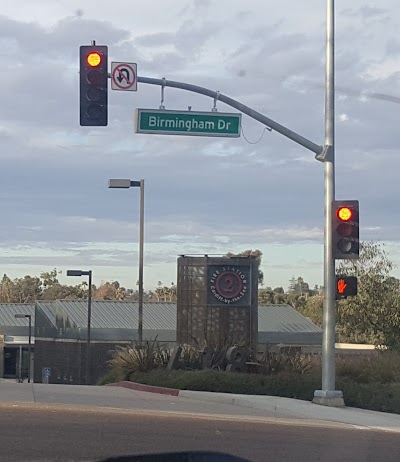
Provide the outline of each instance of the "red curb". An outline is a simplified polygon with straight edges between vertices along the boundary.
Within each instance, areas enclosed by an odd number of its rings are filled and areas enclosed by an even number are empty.
[[[106,384],[109,386],[116,386],[128,388],[133,390],[146,392],[162,394],[174,396],[178,396],[180,390],[170,388],[154,386],[142,384],[134,382],[126,381],[119,382]]]

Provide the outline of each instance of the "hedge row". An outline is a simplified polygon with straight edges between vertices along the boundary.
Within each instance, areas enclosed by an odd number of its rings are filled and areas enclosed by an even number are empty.
[[[131,374],[130,380],[139,383],[188,390],[217,392],[239,394],[266,395],[292,398],[311,401],[315,390],[321,388],[321,377],[314,374],[303,375],[286,373],[271,375],[241,374],[211,371],[173,371],[158,370],[144,373],[135,372]],[[345,402],[347,406],[385,412],[400,413],[400,383],[358,383],[348,378],[341,378],[337,379],[337,388],[343,391]]]

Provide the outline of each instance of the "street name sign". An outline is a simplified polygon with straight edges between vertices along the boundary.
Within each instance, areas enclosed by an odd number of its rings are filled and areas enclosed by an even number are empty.
[[[214,137],[240,137],[241,125],[241,114],[235,113],[204,112],[184,111],[176,111],[160,109],[137,109],[135,120],[135,132],[140,133],[149,134],[207,136]]]

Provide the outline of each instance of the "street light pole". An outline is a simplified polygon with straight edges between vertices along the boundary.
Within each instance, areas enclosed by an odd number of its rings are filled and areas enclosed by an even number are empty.
[[[324,294],[323,319],[322,366],[322,390],[315,390],[313,403],[339,407],[344,406],[343,395],[342,391],[335,390],[335,273],[335,263],[332,250],[332,210],[335,197],[335,65],[334,60],[335,14],[334,0],[327,0],[326,39],[326,82],[325,105],[325,147],[321,159],[324,163],[325,205],[324,265]]]
[[[138,289],[139,293],[138,310],[138,335],[139,343],[142,344],[143,338],[143,300],[144,296],[143,289],[144,253],[144,179],[137,181],[133,181],[129,179],[110,179],[108,185],[109,188],[120,189],[128,189],[132,187],[140,187],[140,201],[139,234],[139,266]]]
[[[140,181],[140,215],[139,248],[139,290],[138,313],[138,332],[139,342],[141,346],[143,339],[143,277],[144,255],[144,181],[142,178]]]
[[[88,308],[87,331],[87,337],[86,360],[86,384],[89,385],[90,383],[90,365],[91,357],[90,353],[91,343],[91,312],[92,290],[92,270],[88,270]]]
[[[325,303],[323,317],[323,321],[325,325],[322,352],[324,356],[323,362],[322,385],[322,390],[335,390],[335,307],[334,286],[335,264],[332,252],[332,208],[335,195],[335,114],[334,65],[334,0],[327,0],[327,35],[326,68],[325,133],[325,145],[332,148],[331,159],[324,163],[325,177],[325,235],[324,256],[325,260],[324,277]]]
[[[28,383],[30,383],[31,379],[31,365],[32,361],[31,350],[31,342],[32,334],[31,332],[32,328],[31,315],[27,315],[29,322],[29,328],[28,347],[28,356],[29,360],[28,369]]]
[[[67,276],[88,276],[88,303],[87,326],[87,332],[86,355],[86,372],[85,370],[86,378],[86,384],[89,385],[90,383],[90,364],[91,358],[90,354],[91,342],[91,316],[92,294],[92,270],[85,271],[79,270],[67,270]]]
[[[31,379],[31,365],[32,359],[31,355],[32,349],[31,347],[32,343],[31,341],[32,337],[32,316],[29,314],[15,314],[15,318],[18,319],[27,318],[29,322],[28,341],[28,383],[30,383]],[[22,381],[22,347],[20,347],[19,368],[19,381]]]

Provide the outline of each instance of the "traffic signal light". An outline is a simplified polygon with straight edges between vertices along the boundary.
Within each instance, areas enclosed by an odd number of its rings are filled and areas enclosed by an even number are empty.
[[[357,277],[353,276],[344,276],[340,275],[336,277],[336,298],[337,300],[346,298],[350,296],[357,296],[357,289],[358,285],[357,281]]]
[[[107,126],[108,122],[108,46],[103,46],[92,45],[90,46],[80,46],[80,126]]]
[[[356,200],[349,200],[345,201],[333,201],[333,215],[332,219],[333,223],[332,236],[332,251],[334,259],[354,259],[359,258],[359,202]]]

